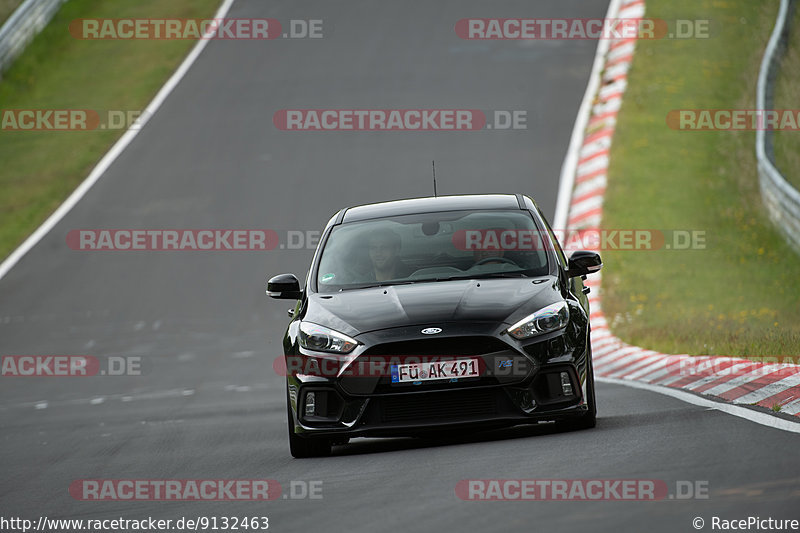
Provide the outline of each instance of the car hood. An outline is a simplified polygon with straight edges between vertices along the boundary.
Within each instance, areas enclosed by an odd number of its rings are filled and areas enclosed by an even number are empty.
[[[538,278],[459,280],[410,284],[352,290],[331,294],[311,294],[304,320],[326,326],[351,336],[382,329],[418,325],[434,325],[449,322],[494,322],[511,324],[540,308],[562,299],[557,286],[557,278],[549,276]]]

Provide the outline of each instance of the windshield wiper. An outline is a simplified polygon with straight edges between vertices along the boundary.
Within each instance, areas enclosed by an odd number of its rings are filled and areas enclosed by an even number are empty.
[[[514,271],[512,272],[503,272],[483,273],[471,275],[467,274],[447,277],[433,278],[424,278],[412,280],[384,282],[367,285],[360,285],[340,288],[339,292],[363,289],[384,287],[398,285],[405,285],[419,283],[448,281],[455,280],[486,279],[514,278],[531,277],[541,277],[527,274],[526,271]]]
[[[407,281],[399,281],[383,282],[374,284],[366,285],[360,285],[348,287],[344,287],[339,289],[340,292],[345,291],[362,289],[373,288],[385,287],[389,286],[400,285],[412,284],[417,281],[409,280]]]
[[[515,271],[513,272],[502,272],[484,273],[469,275],[470,274],[439,278],[435,278],[431,281],[443,281],[458,280],[479,279],[504,278],[534,277],[525,273],[525,271]]]

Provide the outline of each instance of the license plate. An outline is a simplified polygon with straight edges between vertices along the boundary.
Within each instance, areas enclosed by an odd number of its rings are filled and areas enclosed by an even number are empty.
[[[479,377],[479,368],[478,359],[465,359],[418,363],[400,364],[392,365],[391,370],[391,383],[401,383],[425,381],[460,378],[475,377]]]

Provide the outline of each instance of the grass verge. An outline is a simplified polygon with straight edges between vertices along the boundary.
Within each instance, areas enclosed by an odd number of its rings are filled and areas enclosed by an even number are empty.
[[[792,251],[768,220],[759,193],[752,131],[681,131],[668,128],[665,118],[672,109],[753,109],[759,64],[777,13],[778,2],[695,0],[647,0],[647,17],[667,19],[711,19],[710,39],[639,40],[614,138],[604,210],[603,227],[706,231],[706,249],[641,251],[610,251],[604,252],[603,309],[614,333],[627,342],[666,353],[750,356],[800,356],[800,257]]]
[[[58,13],[5,74],[0,84],[0,109],[54,109],[139,110],[144,108],[194,45],[192,40],[77,40],[68,33],[69,21],[80,18],[195,18],[212,16],[220,2],[216,0],[138,0],[134,2],[109,2],[102,0],[71,0],[64,4]],[[96,130],[92,131],[0,131],[0,258],[4,258],[50,215],[83,179],[124,130]]]

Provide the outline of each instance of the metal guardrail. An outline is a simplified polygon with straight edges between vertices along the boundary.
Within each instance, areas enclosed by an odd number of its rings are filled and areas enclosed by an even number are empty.
[[[792,246],[800,253],[800,192],[791,185],[779,171],[774,164],[773,132],[759,128],[756,132],[756,151],[761,195],[771,220],[781,231]],[[780,56],[785,48],[788,36],[790,14],[795,7],[796,0],[781,0],[778,16],[761,64],[757,85],[756,108],[760,110],[772,109],[773,103],[773,85],[778,69]]]
[[[31,40],[43,29],[66,0],[27,0],[18,7],[0,29],[0,76],[20,54]]]

